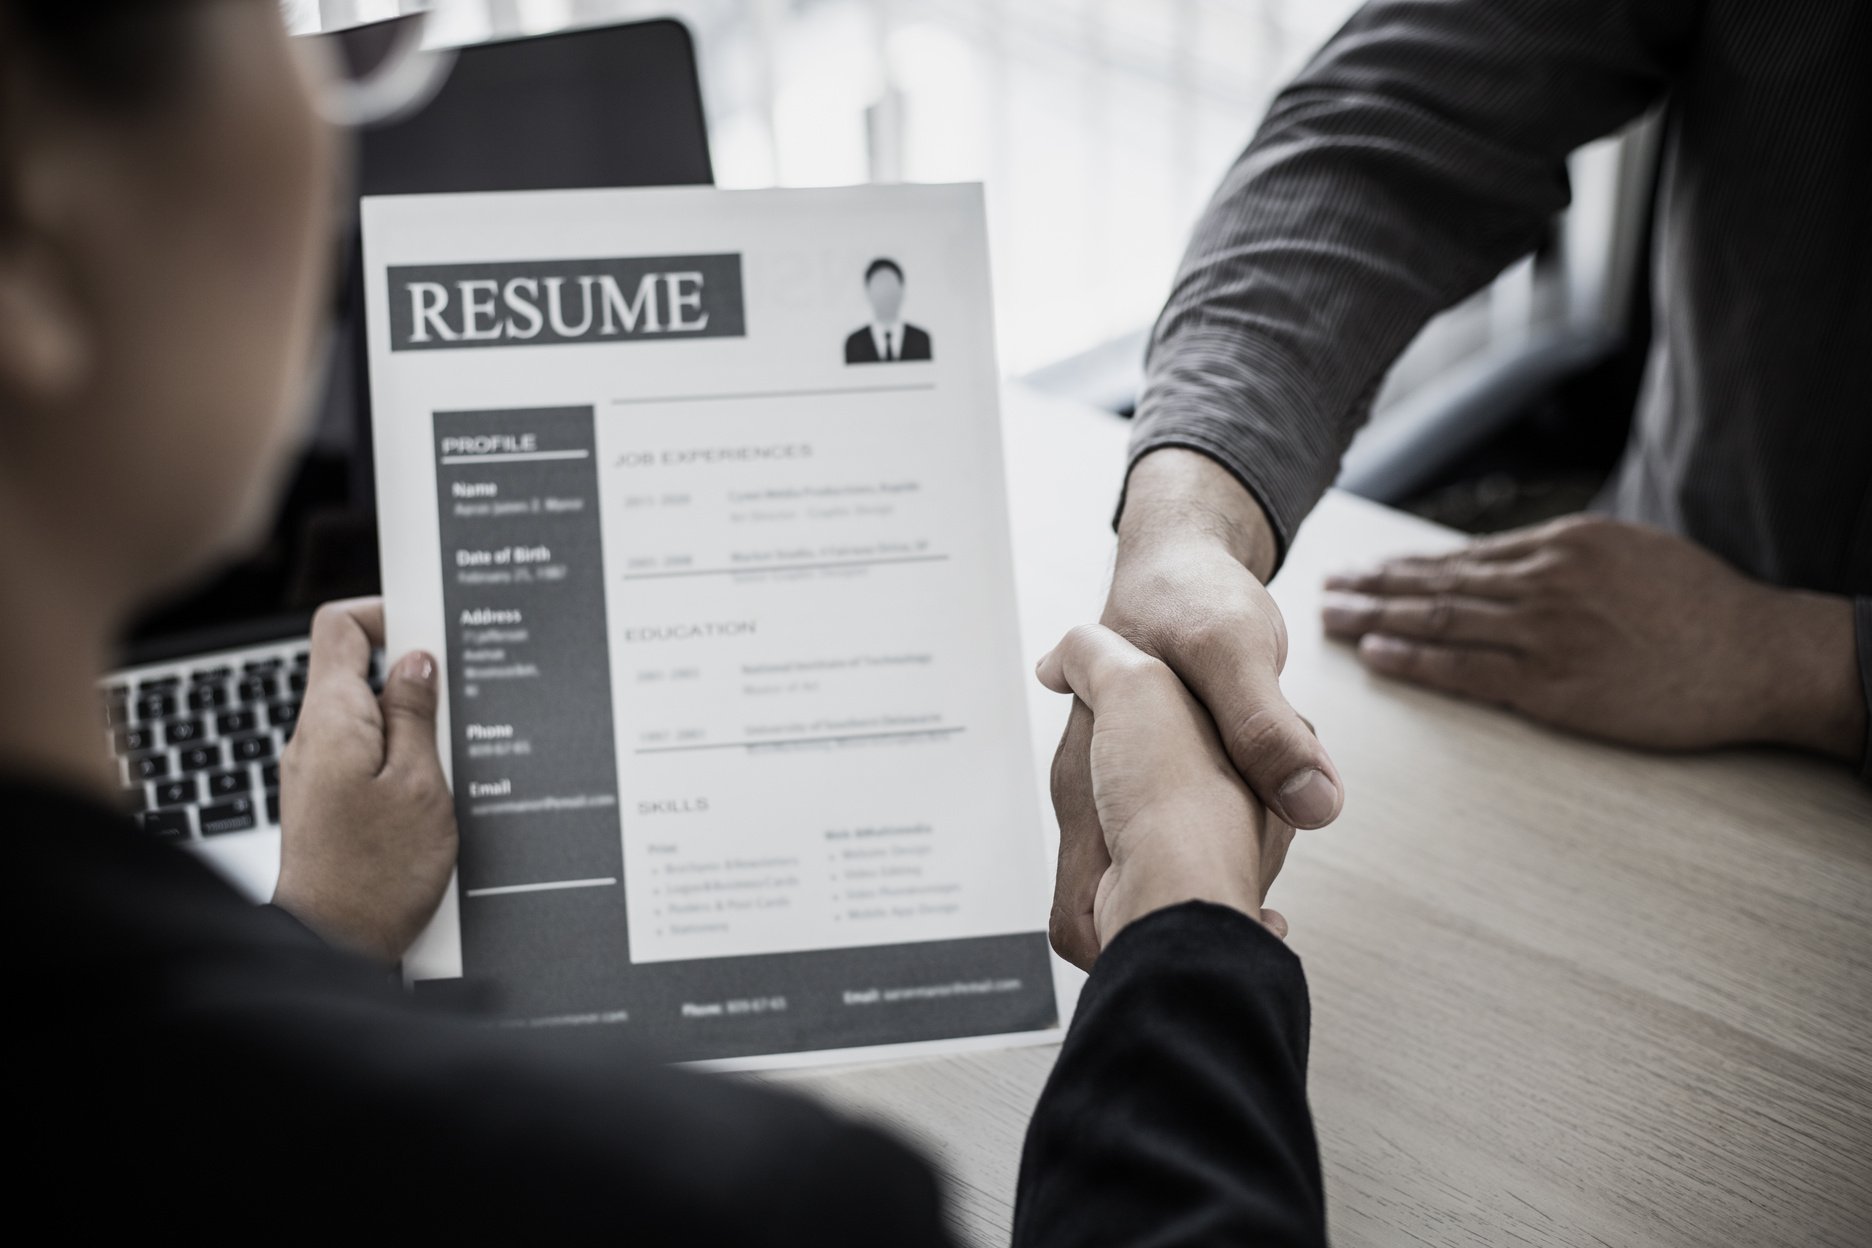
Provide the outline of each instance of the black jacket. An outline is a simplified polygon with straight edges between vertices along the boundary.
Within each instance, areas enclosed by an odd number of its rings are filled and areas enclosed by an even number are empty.
[[[949,1244],[938,1183],[925,1163],[899,1142],[775,1090],[631,1059],[609,1028],[512,1031],[422,1009],[381,970],[330,949],[282,911],[246,904],[199,862],[86,801],[41,786],[0,784],[15,894],[4,922],[16,994],[10,1097],[20,1212],[56,1214],[69,1234],[134,1217],[144,1227],[372,1238],[413,1230],[432,1240],[595,1233],[625,1244],[916,1248]],[[1303,1089],[1308,1004],[1297,958],[1258,925],[1233,911],[1191,904],[1148,917],[1123,934],[1102,957],[1036,1112],[1023,1161],[1016,1238],[1019,1245],[1323,1244],[1321,1179]]]
[[[928,361],[933,358],[931,337],[924,329],[906,323],[903,328],[903,340],[893,361],[883,361],[869,325],[850,334],[845,343],[845,363],[850,364],[908,361]]]

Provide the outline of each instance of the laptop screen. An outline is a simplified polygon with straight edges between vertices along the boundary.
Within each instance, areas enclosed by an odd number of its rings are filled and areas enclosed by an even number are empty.
[[[713,180],[691,37],[681,22],[661,20],[477,45],[462,49],[440,91],[414,115],[358,135],[356,176],[358,195],[708,184]],[[151,611],[126,638],[124,661],[146,662],[302,633],[311,610],[325,600],[379,592],[368,392],[362,322],[361,255],[354,223],[343,251],[327,359],[304,444],[269,534],[247,557]],[[342,57],[367,60],[385,39],[389,22],[328,35]]]

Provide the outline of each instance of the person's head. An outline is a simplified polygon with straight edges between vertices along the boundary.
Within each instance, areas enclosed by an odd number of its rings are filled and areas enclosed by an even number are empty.
[[[870,263],[865,274],[865,285],[867,296],[877,321],[884,324],[894,323],[899,317],[904,296],[904,278],[901,268],[891,259],[881,258]]]
[[[316,72],[289,41],[276,0],[0,0],[0,540],[36,542],[66,575],[120,612],[251,539],[293,443],[292,417],[323,307],[338,194],[336,140],[315,108]]]

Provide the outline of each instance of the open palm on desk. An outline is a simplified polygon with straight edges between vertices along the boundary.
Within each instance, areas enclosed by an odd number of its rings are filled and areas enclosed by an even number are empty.
[[[1374,672],[1472,699],[1509,707],[1545,723],[1628,744],[1685,750],[1746,742],[1777,742],[1854,758],[1864,742],[1864,710],[1857,686],[1850,603],[1843,598],[1783,589],[1749,579],[1690,541],[1656,529],[1598,517],[1574,516],[1477,541],[1449,555],[1392,559],[1373,569],[1328,578],[1322,618],[1328,634],[1357,642],[1359,659]]]

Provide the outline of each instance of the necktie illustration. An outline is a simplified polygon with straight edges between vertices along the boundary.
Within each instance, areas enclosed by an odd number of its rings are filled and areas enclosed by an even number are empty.
[[[886,361],[893,361],[897,358],[893,332],[894,331],[886,330],[885,335],[885,357]]]

